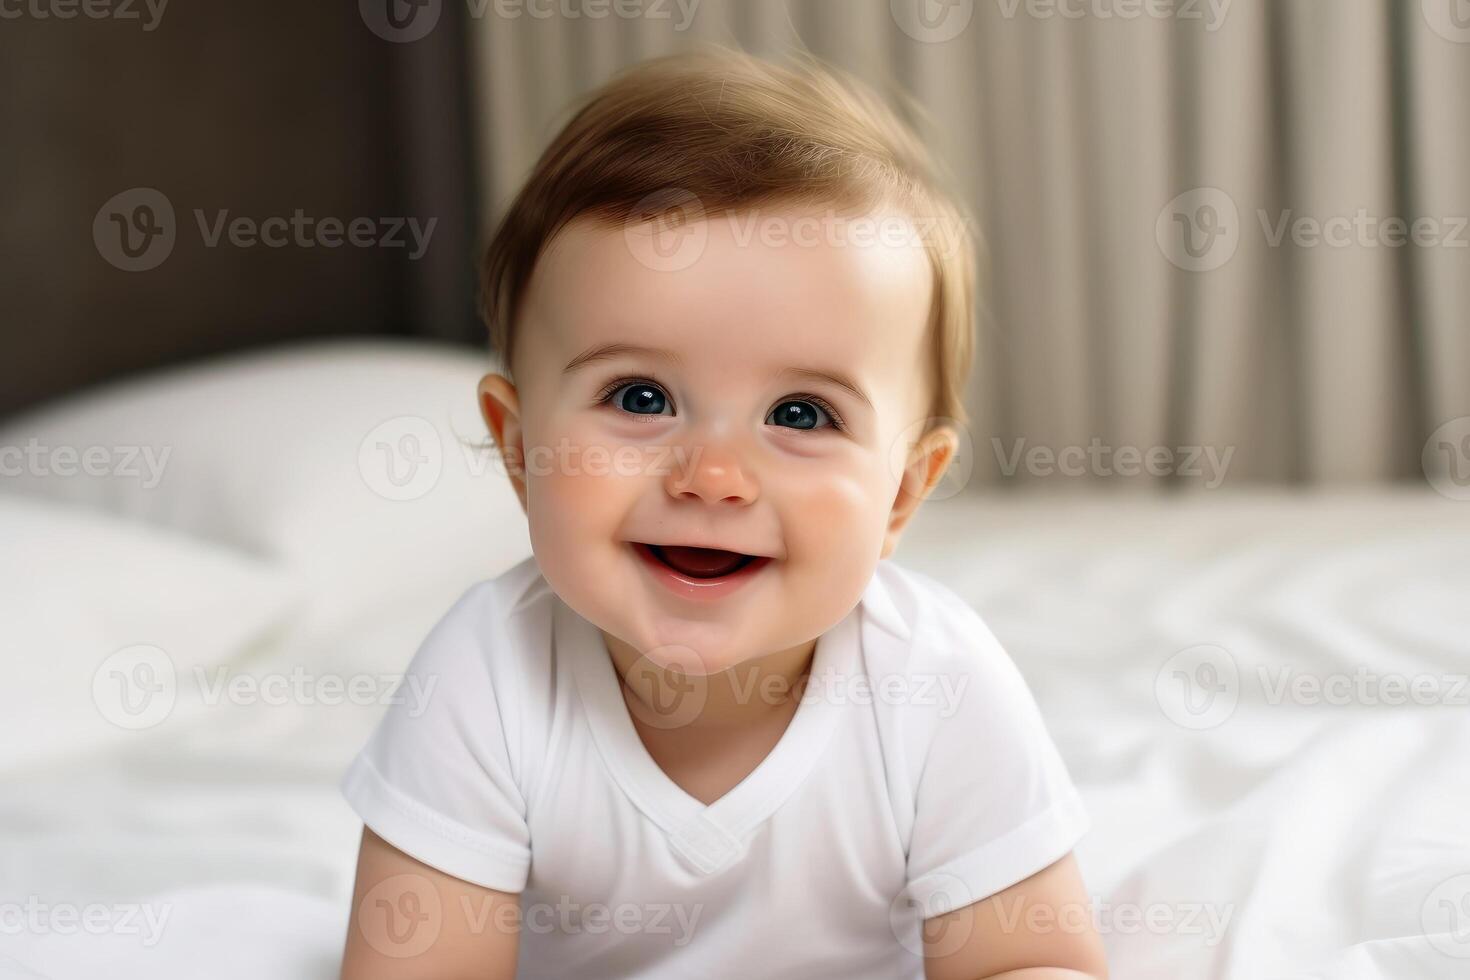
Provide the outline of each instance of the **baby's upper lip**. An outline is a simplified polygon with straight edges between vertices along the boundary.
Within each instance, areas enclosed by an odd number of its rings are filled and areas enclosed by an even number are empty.
[[[776,557],[774,553],[767,551],[748,550],[743,547],[732,547],[725,544],[685,539],[675,541],[671,540],[656,541],[652,540],[637,540],[632,542],[664,547],[692,547],[727,551],[751,556],[772,558]]]

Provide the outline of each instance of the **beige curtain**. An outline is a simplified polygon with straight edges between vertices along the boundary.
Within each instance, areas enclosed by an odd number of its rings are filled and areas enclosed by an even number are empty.
[[[643,16],[619,17],[616,4],[526,0],[471,19],[486,233],[579,93],[633,61],[711,39],[771,57],[801,46],[889,91],[898,86],[915,96],[933,120],[928,136],[980,214],[986,240],[979,359],[971,390],[973,485],[1204,486],[1209,476],[1180,472],[1190,452],[1228,461],[1228,482],[1348,483],[1421,478],[1421,453],[1432,430],[1470,412],[1470,25],[1470,0],[684,0],[629,2]],[[1170,450],[1172,474],[1121,480],[1110,462],[1123,447]],[[1087,473],[1074,480],[1028,462],[1037,448],[1092,447]],[[1420,243],[1396,246],[1417,221]]]

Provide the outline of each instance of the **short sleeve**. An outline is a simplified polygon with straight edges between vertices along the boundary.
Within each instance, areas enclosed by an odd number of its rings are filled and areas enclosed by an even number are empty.
[[[975,612],[956,598],[930,635],[931,650],[921,663],[935,666],[941,683],[948,677],[949,691],[931,714],[932,735],[915,791],[915,814],[908,858],[908,894],[926,919],[992,896],[1066,856],[1090,828],[1089,818],[1021,673]]]
[[[517,693],[491,681],[495,613],[491,583],[481,583],[464,595],[427,636],[415,654],[383,718],[341,780],[342,794],[368,827],[399,850],[447,874],[489,888],[515,893],[525,888],[531,857],[525,800],[514,776],[501,708]]]

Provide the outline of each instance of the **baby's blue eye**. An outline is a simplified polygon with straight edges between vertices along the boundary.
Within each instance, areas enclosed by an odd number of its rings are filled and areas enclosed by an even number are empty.
[[[633,414],[648,415],[656,415],[663,414],[668,405],[667,397],[658,387],[646,382],[636,382],[625,385],[614,393],[612,400],[623,410]]]
[[[822,408],[810,402],[793,400],[781,403],[773,411],[767,423],[787,427],[802,429],[814,429],[822,426],[822,420],[826,418],[827,424],[831,424],[831,418]]]

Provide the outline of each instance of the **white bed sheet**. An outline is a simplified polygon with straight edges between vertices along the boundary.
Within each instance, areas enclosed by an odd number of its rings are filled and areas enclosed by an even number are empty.
[[[1165,500],[956,498],[929,504],[905,541],[898,560],[946,580],[979,609],[1025,671],[1093,817],[1094,829],[1078,850],[1115,977],[1226,980],[1470,977],[1470,710],[1463,704],[1395,706],[1270,703],[1283,666],[1316,678],[1354,674],[1433,678],[1443,699],[1470,666],[1470,508],[1426,492],[1306,498],[1207,494]],[[337,976],[360,824],[336,794],[336,779],[383,709],[376,705],[255,704],[180,713],[188,721],[124,744],[111,754],[9,776],[0,792],[0,895],[0,977],[190,977],[320,980]],[[429,592],[308,650],[287,637],[234,666],[257,677],[305,663],[319,673],[384,672],[399,668],[452,596]],[[1231,716],[1212,728],[1172,722],[1171,656],[1204,643],[1225,650],[1238,673]],[[52,912],[43,928],[14,928],[18,914],[37,907],[101,907],[96,935]]]

